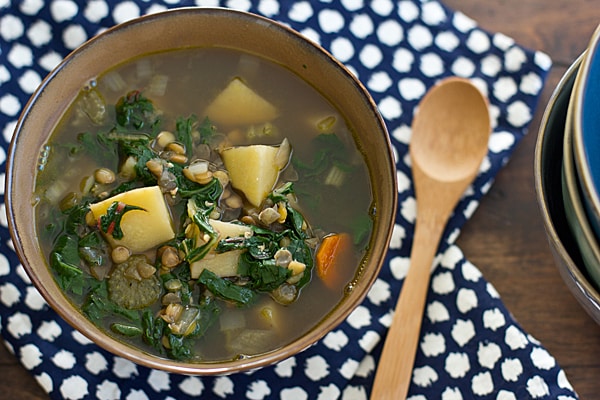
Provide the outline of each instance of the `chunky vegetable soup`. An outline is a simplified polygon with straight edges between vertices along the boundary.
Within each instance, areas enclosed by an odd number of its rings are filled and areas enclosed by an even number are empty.
[[[371,188],[366,164],[339,112],[308,84],[284,68],[257,57],[229,49],[185,49],[146,56],[113,68],[84,87],[41,153],[36,188],[36,214],[40,244],[59,285],[89,319],[115,337],[160,356],[195,362],[212,362],[247,357],[282,347],[308,331],[339,303],[357,275],[372,232]]]

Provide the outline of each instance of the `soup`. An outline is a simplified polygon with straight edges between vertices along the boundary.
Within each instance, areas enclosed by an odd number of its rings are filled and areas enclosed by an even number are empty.
[[[144,56],[120,65],[96,78],[83,88],[41,152],[36,183],[36,222],[42,250],[59,285],[83,314],[114,337],[162,357],[205,363],[248,357],[280,348],[307,332],[337,306],[357,276],[370,239],[373,222],[371,185],[366,164],[342,115],[319,92],[285,68],[250,54],[223,48],[190,48]]]

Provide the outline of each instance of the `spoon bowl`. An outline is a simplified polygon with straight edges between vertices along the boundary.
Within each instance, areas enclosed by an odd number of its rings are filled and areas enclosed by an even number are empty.
[[[411,254],[411,263],[398,300],[376,373],[371,399],[405,399],[409,388],[429,282],[432,264],[443,232],[449,217],[468,186],[477,174],[483,158],[487,152],[491,128],[487,101],[480,91],[465,78],[446,78],[431,89],[422,100],[413,122],[410,150],[417,208],[416,223]]]
[[[487,105],[479,91],[467,81],[459,78],[448,78],[430,90],[421,102],[420,108],[412,126],[413,134],[411,141],[410,152],[413,165],[417,164],[427,175],[438,180],[447,182],[471,178],[478,168],[487,151],[490,126]],[[479,132],[489,132],[486,136]]]

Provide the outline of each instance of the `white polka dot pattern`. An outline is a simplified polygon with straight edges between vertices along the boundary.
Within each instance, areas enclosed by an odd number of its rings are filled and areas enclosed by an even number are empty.
[[[194,1],[96,0],[77,2],[71,0],[0,2],[0,164],[5,162],[7,148],[20,111],[43,77],[70,51],[105,28],[141,15],[179,6],[222,6],[254,12],[282,21],[326,48],[360,78],[371,92],[387,124],[397,162],[399,210],[384,268],[364,301],[348,318],[313,347],[276,365],[244,374],[213,377],[182,376],[148,369],[107,353],[73,330],[49,308],[24,273],[10,242],[3,207],[0,220],[0,329],[6,344],[52,399],[172,399],[194,397],[226,399],[367,399],[378,359],[391,317],[394,303],[408,269],[415,210],[408,149],[413,112],[421,96],[439,79],[452,74],[472,79],[490,99],[494,130],[479,176],[462,201],[448,227],[433,275],[408,399],[577,399],[566,377],[552,356],[535,340],[522,331],[502,303],[494,289],[453,243],[463,223],[467,220],[489,188],[494,177],[526,131],[552,61],[544,54],[521,48],[508,37],[483,31],[467,15],[452,11],[438,1],[418,0],[342,0],[338,2],[310,0],[289,1],[261,0]]]

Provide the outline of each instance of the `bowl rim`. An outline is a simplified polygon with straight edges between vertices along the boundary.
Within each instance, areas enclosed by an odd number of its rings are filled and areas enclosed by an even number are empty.
[[[573,101],[569,101],[566,117],[563,143],[562,184],[562,192],[566,217],[568,223],[579,248],[583,261],[584,265],[596,287],[600,285],[600,247],[589,222],[587,214],[584,207],[580,192],[580,183],[578,180],[573,153]],[[575,87],[577,84],[578,74],[575,80]]]
[[[33,283],[51,307],[68,323],[105,350],[144,366],[189,375],[216,375],[246,371],[270,365],[296,354],[312,345],[345,320],[350,313],[364,300],[368,291],[379,275],[392,234],[397,207],[397,189],[395,159],[386,125],[367,89],[351,71],[318,44],[282,23],[249,12],[219,7],[182,7],[139,17],[110,28],[95,36],[69,54],[63,61],[48,74],[26,104],[18,120],[8,152],[5,186],[6,209],[10,234],[16,252],[23,266]],[[385,176],[371,176],[372,186],[377,215],[376,224],[373,229],[379,236],[376,242],[372,236],[365,262],[373,267],[369,273],[361,276],[358,283],[331,312],[326,315],[321,322],[307,331],[302,337],[278,349],[252,357],[230,361],[202,363],[176,361],[150,354],[121,342],[103,332],[80,313],[73,313],[74,307],[52,279],[51,286],[35,273],[34,264],[43,259],[40,251],[29,244],[23,245],[20,229],[24,226],[23,217],[19,214],[24,202],[15,197],[19,181],[13,177],[19,161],[18,144],[28,123],[28,115],[43,98],[44,91],[56,76],[61,74],[77,61],[76,56],[84,53],[103,41],[109,41],[121,31],[134,30],[156,20],[169,20],[185,14],[187,18],[235,18],[237,22],[256,23],[262,29],[269,29],[280,38],[284,37],[299,46],[304,46],[310,53],[324,58],[338,77],[352,86],[353,93],[365,103],[360,106],[369,111],[369,123],[383,134],[376,139],[384,145],[376,157],[388,160],[380,173]],[[384,179],[389,183],[391,196],[381,196],[376,184]],[[380,258],[371,256],[380,253]]]
[[[574,155],[573,159],[582,194],[583,204],[591,226],[596,236],[600,236],[600,160],[590,153],[589,141],[600,145],[600,135],[592,135],[589,128],[589,120],[585,111],[588,106],[600,106],[598,96],[590,96],[590,91],[595,81],[591,75],[592,71],[600,69],[600,25],[598,25],[591,38],[579,69],[571,96],[571,102],[573,102],[573,147]],[[600,85],[594,84],[596,93],[600,92]]]
[[[572,80],[580,67],[582,60],[585,56],[585,51],[572,63],[562,77],[551,95],[542,117],[534,152],[534,184],[538,204],[542,217],[550,248],[556,257],[561,259],[564,269],[559,262],[555,263],[558,270],[566,285],[573,295],[590,317],[600,324],[600,294],[588,280],[575,262],[572,254],[566,247],[558,233],[557,228],[550,212],[548,204],[548,195],[542,173],[543,156],[547,150],[544,145],[549,127],[549,121],[553,114],[557,112],[557,102],[564,96],[570,96],[569,90],[569,81]]]

